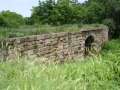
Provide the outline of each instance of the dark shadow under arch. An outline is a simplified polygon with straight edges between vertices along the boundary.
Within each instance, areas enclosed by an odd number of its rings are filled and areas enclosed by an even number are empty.
[[[91,50],[92,46],[92,42],[93,44],[95,40],[93,36],[91,35],[87,37],[85,41],[85,55],[88,55],[90,50]]]

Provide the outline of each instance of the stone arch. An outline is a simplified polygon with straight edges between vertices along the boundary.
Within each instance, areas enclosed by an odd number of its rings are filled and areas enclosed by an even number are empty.
[[[85,55],[88,55],[90,53],[88,52],[92,50],[92,45],[95,41],[95,36],[91,35],[89,35],[85,40]]]

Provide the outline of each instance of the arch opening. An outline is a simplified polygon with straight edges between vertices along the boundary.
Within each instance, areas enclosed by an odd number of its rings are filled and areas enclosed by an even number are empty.
[[[93,44],[95,40],[93,36],[92,35],[88,37],[87,38],[85,41],[85,55],[89,55],[90,50],[91,52],[92,46],[92,42]]]

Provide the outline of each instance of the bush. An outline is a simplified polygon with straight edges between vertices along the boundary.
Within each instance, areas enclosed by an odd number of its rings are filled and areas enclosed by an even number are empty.
[[[114,35],[116,27],[115,23],[113,19],[105,19],[101,22],[104,24],[108,26],[109,28],[109,34],[110,38],[114,37]]]
[[[0,26],[3,27],[18,27],[25,24],[24,18],[20,15],[14,12],[6,11],[2,11],[0,14]]]

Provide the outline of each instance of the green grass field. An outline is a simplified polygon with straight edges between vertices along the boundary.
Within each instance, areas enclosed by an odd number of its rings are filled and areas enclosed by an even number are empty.
[[[35,60],[17,59],[12,62],[8,61],[6,62],[0,63],[0,90],[120,90],[120,40],[113,40],[106,44],[100,54],[100,55],[88,58],[81,62],[80,61],[72,63],[56,64],[58,65],[52,64],[48,65],[38,64],[33,61]]]

